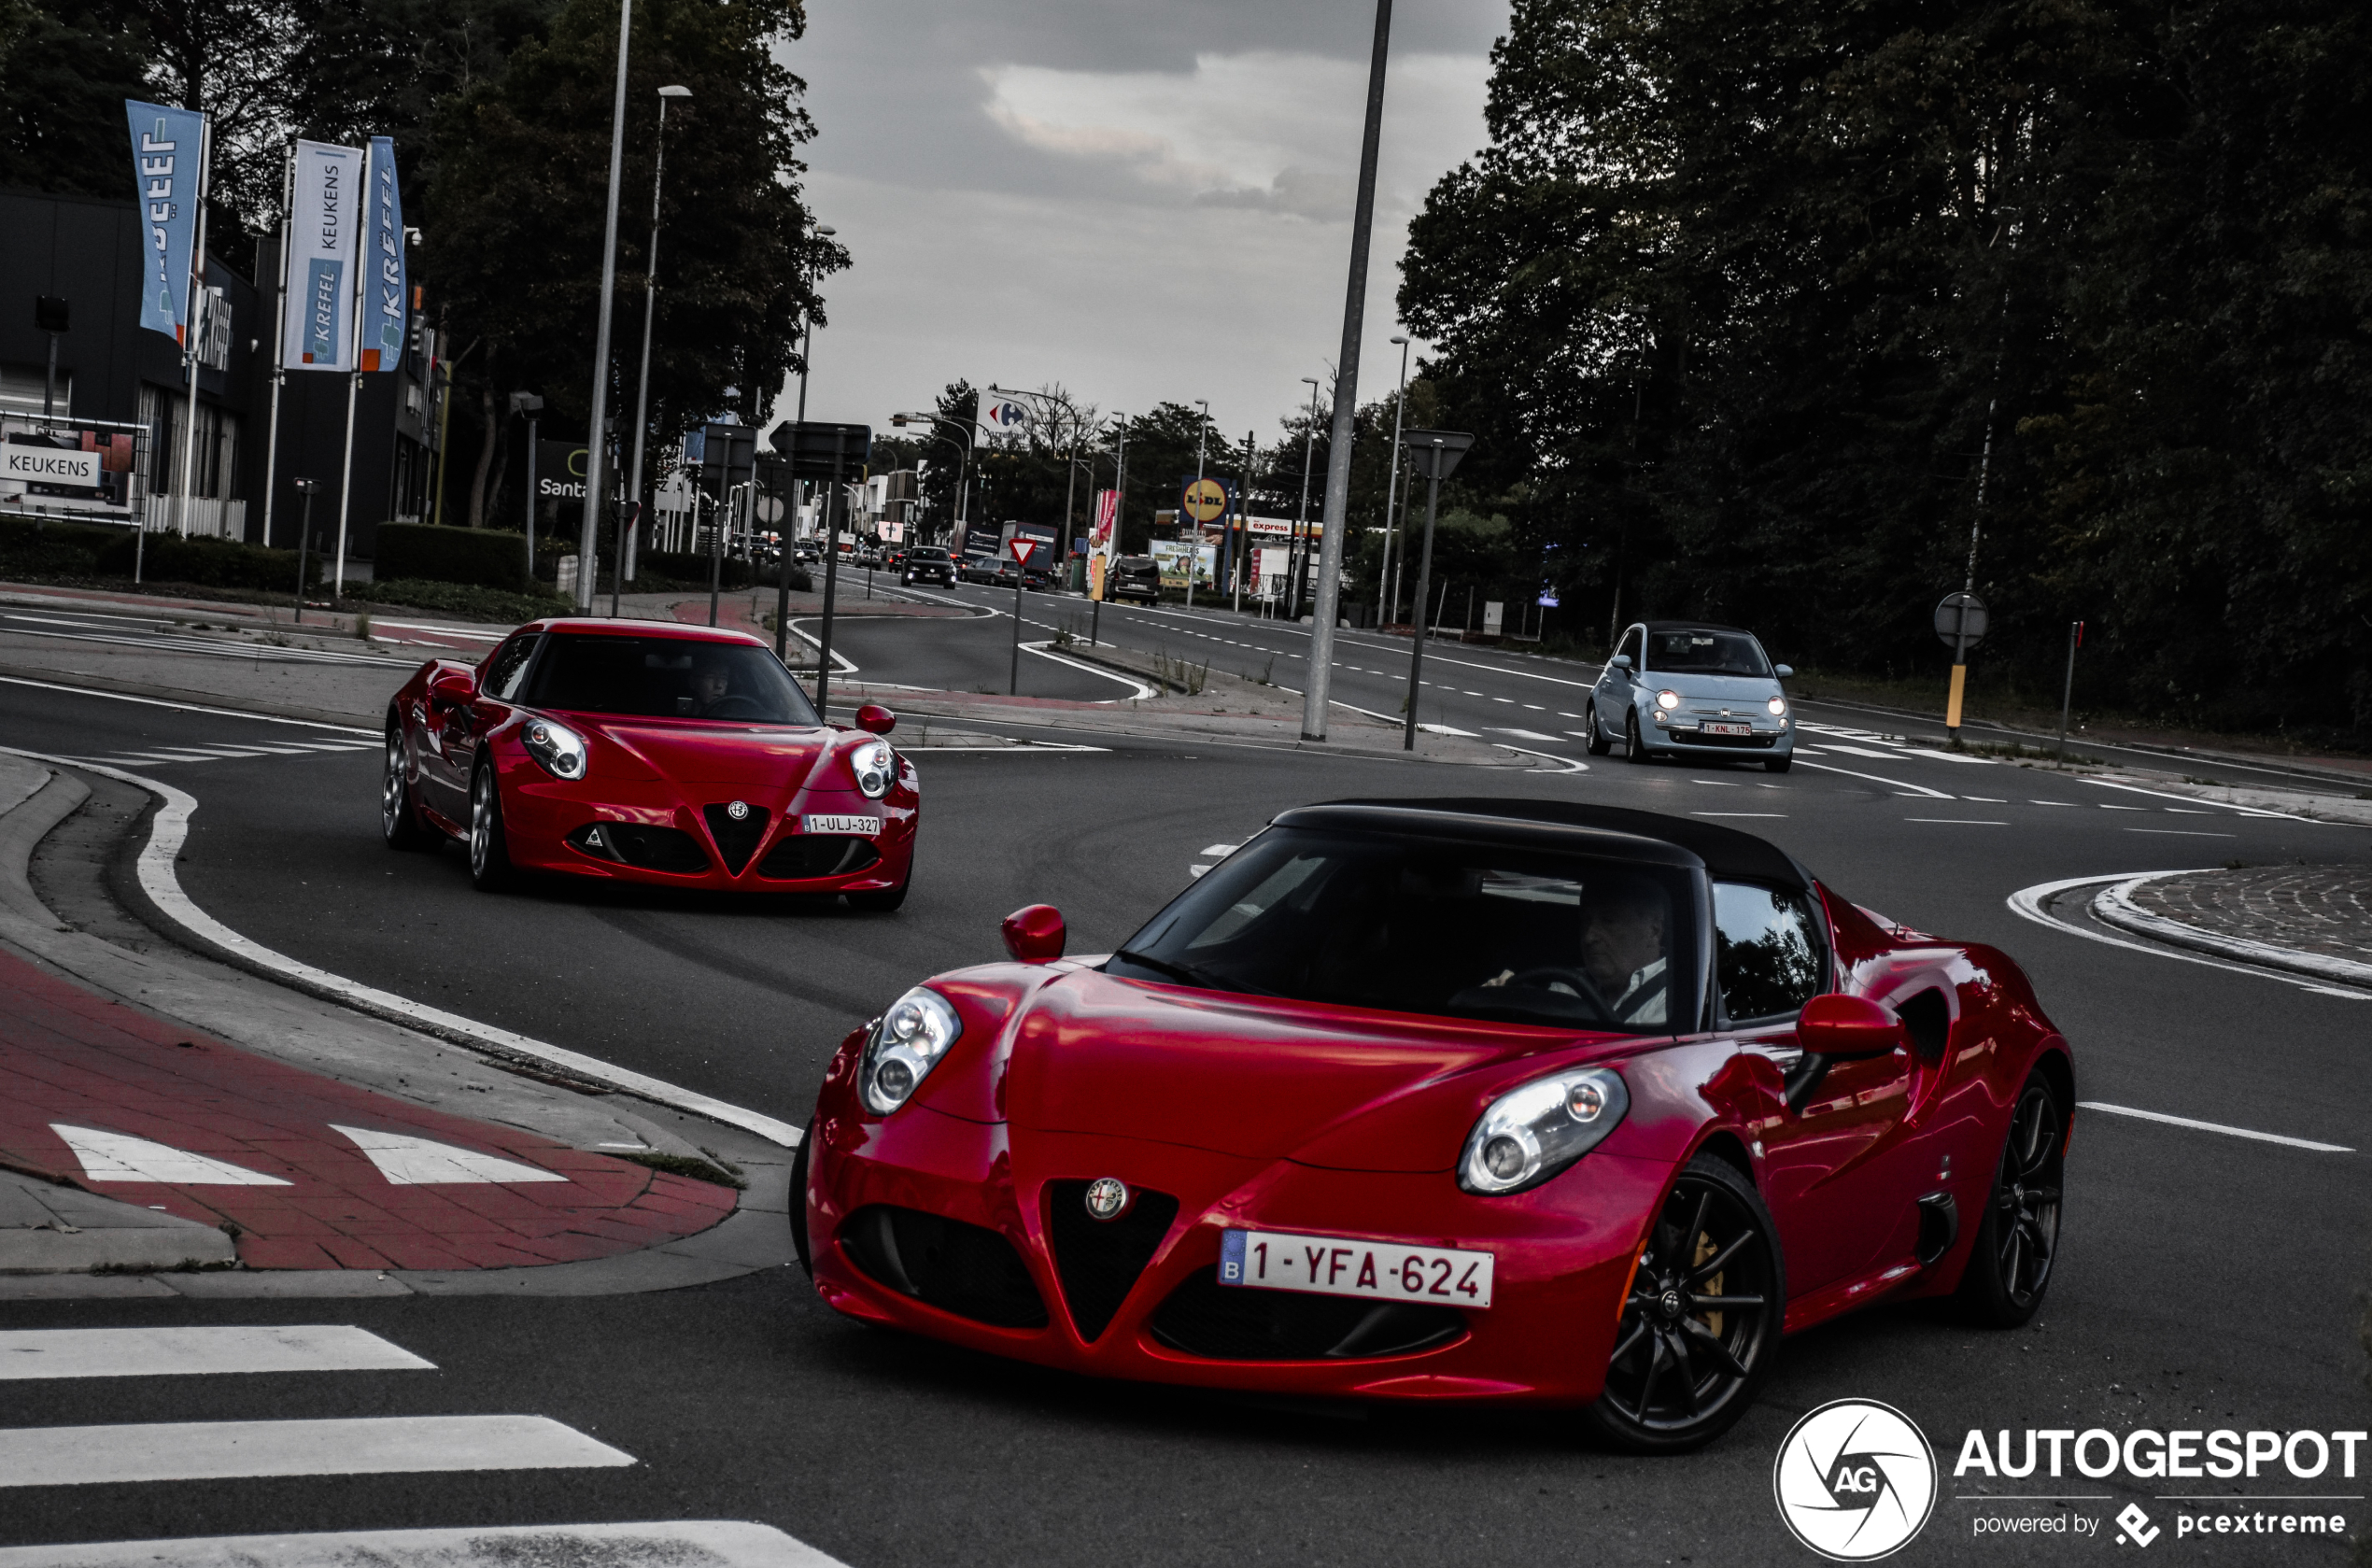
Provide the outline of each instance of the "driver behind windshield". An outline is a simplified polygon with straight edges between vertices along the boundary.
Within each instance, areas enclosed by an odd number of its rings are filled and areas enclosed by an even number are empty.
[[[723,659],[713,655],[705,655],[697,659],[691,680],[692,697],[692,711],[695,716],[714,716],[720,707],[731,699],[731,673]]]
[[[1642,888],[1596,901],[1585,906],[1581,947],[1584,968],[1617,1023],[1645,1026],[1662,1025],[1667,1018],[1666,978],[1668,964],[1663,897]]]

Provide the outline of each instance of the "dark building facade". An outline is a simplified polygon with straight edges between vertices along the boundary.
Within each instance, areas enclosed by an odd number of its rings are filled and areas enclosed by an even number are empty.
[[[177,343],[137,325],[143,235],[134,202],[20,191],[0,191],[0,417],[42,414],[50,335],[36,324],[35,301],[44,296],[66,301],[70,322],[57,340],[56,410],[61,416],[138,426],[148,433],[141,472],[153,528],[180,526],[174,506],[188,425],[187,373]],[[301,476],[318,481],[313,511],[316,540],[333,548],[346,457],[348,375],[290,370],[281,387],[276,462],[270,445],[280,245],[276,235],[258,245],[261,287],[209,258],[205,277],[228,322],[211,334],[217,363],[200,362],[189,531],[289,547],[296,544],[303,498],[291,482]],[[355,397],[347,544],[349,559],[368,563],[382,522],[418,519],[430,507],[434,445],[432,339],[422,332],[417,310],[406,355],[398,369],[362,375]],[[267,463],[273,471],[271,505],[265,506]]]

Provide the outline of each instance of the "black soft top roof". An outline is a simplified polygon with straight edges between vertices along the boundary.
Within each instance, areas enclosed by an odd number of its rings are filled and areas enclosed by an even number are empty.
[[[1520,842],[1545,848],[1652,863],[1702,868],[1716,878],[1744,880],[1809,892],[1814,883],[1811,873],[1785,851],[1752,834],[1693,819],[1627,809],[1570,802],[1503,798],[1343,799],[1288,810],[1273,819],[1274,825],[1292,827],[1345,829]]]

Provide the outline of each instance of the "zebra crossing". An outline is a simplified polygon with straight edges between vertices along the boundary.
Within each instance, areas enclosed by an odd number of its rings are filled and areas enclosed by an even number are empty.
[[[632,1468],[637,1457],[548,1416],[495,1411],[0,1427],[0,1498],[14,1489],[236,1481],[243,1479]],[[228,1568],[232,1564],[413,1564],[461,1568],[519,1562],[698,1568],[840,1568],[832,1559],[769,1527],[734,1521],[691,1520],[625,1524],[401,1530],[0,1547],[0,1568]],[[350,1323],[0,1330],[0,1386],[134,1379],[438,1371],[434,1362]]]
[[[266,743],[168,745],[148,749],[64,757],[66,762],[121,768],[148,768],[275,757],[294,757],[379,751],[382,742],[356,735],[350,738]]]

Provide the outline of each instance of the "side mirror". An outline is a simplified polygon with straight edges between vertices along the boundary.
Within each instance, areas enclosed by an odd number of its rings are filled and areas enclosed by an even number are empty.
[[[1785,664],[1778,664],[1773,666],[1773,673],[1775,678],[1782,680],[1792,678],[1795,673],[1791,666]]]
[[[430,702],[434,706],[449,708],[472,701],[477,694],[477,684],[473,672],[467,668],[448,667],[438,671],[430,679],[427,690]]]
[[[1796,1041],[1805,1052],[1820,1055],[1847,1056],[1877,1053],[1892,1050],[1902,1042],[1904,1033],[1901,1020],[1894,1010],[1869,998],[1839,994],[1826,994],[1813,997],[1800,1011],[1796,1027]]]
[[[1628,655],[1617,655],[1608,661],[1609,668],[1628,671],[1633,668],[1632,660]]]
[[[882,706],[869,702],[859,706],[854,717],[857,727],[873,734],[886,736],[896,728],[897,720],[895,713]]]
[[[1020,909],[1003,920],[1000,929],[1005,945],[1014,961],[1024,963],[1046,963],[1062,957],[1066,940],[1066,928],[1059,911],[1051,905],[1036,904]]]

